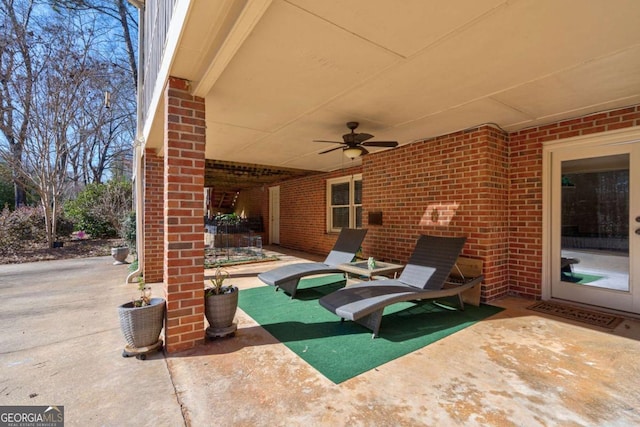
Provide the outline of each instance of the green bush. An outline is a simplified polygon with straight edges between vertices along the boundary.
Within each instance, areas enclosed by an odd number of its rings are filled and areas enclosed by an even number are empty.
[[[15,204],[14,192],[14,188],[13,183],[11,177],[11,173],[8,167],[2,163],[0,163],[0,209],[5,207],[9,207],[13,208]]]
[[[81,230],[96,238],[114,238],[122,234],[123,223],[131,210],[132,198],[132,192],[131,181],[110,181],[105,184],[89,184],[76,198],[65,203],[64,208],[65,214],[74,221],[76,230]]]
[[[8,207],[12,207],[15,205],[14,190],[13,186],[11,184],[4,181],[0,181],[0,208]]]
[[[132,253],[136,253],[136,212],[131,210],[123,222],[121,233],[121,236]]]

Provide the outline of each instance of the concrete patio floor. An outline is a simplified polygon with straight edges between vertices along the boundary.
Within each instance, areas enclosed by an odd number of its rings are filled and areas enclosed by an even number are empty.
[[[373,425],[482,426],[640,426],[640,320],[626,319],[613,331],[541,315],[526,308],[532,301],[509,297],[492,303],[506,309],[500,313],[426,347],[335,386],[270,335],[239,309],[236,316],[240,328],[235,337],[206,341],[196,349],[174,355],[153,354],[145,361],[121,358],[124,341],[120,333],[116,307],[136,295],[135,284],[124,285],[126,266],[113,266],[109,257],[0,266],[0,405],[64,405],[66,425],[257,426]],[[261,285],[255,274],[298,259],[290,254],[281,257],[281,261],[230,267],[233,280],[241,289]],[[312,259],[317,258],[306,254],[293,254]]]

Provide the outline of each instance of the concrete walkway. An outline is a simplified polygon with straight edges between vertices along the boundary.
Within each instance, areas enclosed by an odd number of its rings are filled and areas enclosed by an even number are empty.
[[[133,284],[125,285],[126,266],[113,266],[109,257],[0,266],[0,405],[65,405],[66,426],[130,425],[191,426],[373,426],[423,425],[432,426],[625,426],[640,425],[640,321],[628,319],[612,331],[540,315],[525,308],[532,302],[510,297],[495,303],[507,309],[499,314],[426,347],[338,385],[333,384],[281,344],[239,309],[237,336],[207,342],[196,349],[167,357],[159,352],[145,361],[121,358],[124,341],[119,330],[117,306],[137,295]],[[230,268],[233,280],[241,289],[260,285],[254,274],[275,267],[276,262]],[[291,256],[277,263],[296,261]]]
[[[152,355],[145,362],[121,357],[125,341],[120,331],[117,307],[137,295],[136,286],[123,284],[128,272],[126,265],[112,265],[112,257],[93,258],[43,262],[0,266],[0,405],[64,405],[66,426],[122,426],[131,425],[180,426],[185,424],[165,358],[161,353]]]

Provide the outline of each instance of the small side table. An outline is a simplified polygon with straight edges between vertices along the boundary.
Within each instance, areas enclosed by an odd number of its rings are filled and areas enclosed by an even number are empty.
[[[338,265],[338,268],[343,271],[364,277],[368,280],[375,276],[393,276],[394,278],[397,273],[403,270],[404,265],[390,263],[378,261],[376,261],[376,267],[369,270],[367,261],[358,261],[356,262],[346,263]]]

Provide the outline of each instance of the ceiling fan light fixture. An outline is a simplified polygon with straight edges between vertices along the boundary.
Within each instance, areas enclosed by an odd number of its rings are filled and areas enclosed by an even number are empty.
[[[347,122],[347,126],[350,130],[350,133],[342,135],[343,142],[327,140],[314,140],[314,142],[333,143],[340,144],[340,146],[323,151],[318,154],[323,154],[342,149],[345,156],[350,159],[353,160],[369,153],[366,147],[372,147],[393,148],[398,146],[398,141],[371,141],[374,136],[367,133],[355,133],[354,130],[359,126],[358,122]]]
[[[344,149],[343,154],[344,152],[345,156],[353,160],[357,158],[362,154],[362,150],[358,147],[351,147]]]

